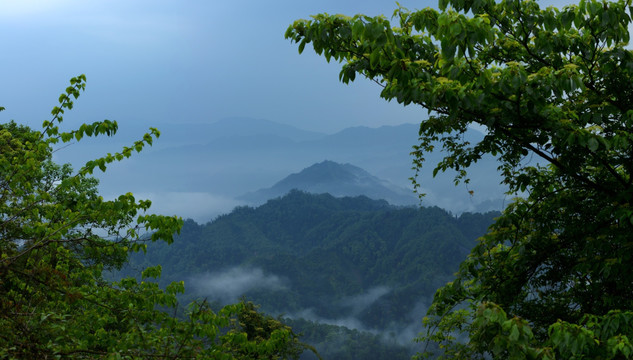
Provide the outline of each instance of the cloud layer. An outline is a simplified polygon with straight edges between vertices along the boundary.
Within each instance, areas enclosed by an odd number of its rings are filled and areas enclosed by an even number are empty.
[[[149,212],[164,215],[176,215],[180,216],[184,219],[190,218],[199,223],[203,224],[212,220],[219,215],[228,213],[236,207],[244,203],[229,197],[203,192],[150,192],[152,193],[135,192],[134,195],[137,199],[145,199],[153,201]]]
[[[273,290],[282,290],[286,288],[285,282],[280,277],[270,274],[265,274],[262,269],[256,268],[250,268],[234,267],[223,271],[203,274],[195,276],[189,279],[188,283],[196,294],[205,297],[228,303],[236,300],[249,291],[262,289]]]

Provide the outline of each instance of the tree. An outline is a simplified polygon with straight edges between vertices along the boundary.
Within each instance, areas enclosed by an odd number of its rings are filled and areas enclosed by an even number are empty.
[[[429,8],[413,12],[400,7],[393,13],[398,25],[394,27],[384,17],[316,15],[310,20],[298,20],[287,29],[286,37],[298,43],[300,53],[309,42],[317,53],[344,63],[339,78],[346,84],[360,74],[382,85],[381,97],[407,105],[418,105],[428,110],[430,117],[420,124],[420,143],[413,148],[414,166],[420,170],[426,153],[440,143],[446,154],[433,171],[456,170],[455,182],[468,181],[467,168],[488,153],[497,156],[508,193],[523,195],[508,206],[462,264],[454,281],[439,289],[429,310],[421,340],[438,343],[443,350],[442,358],[605,358],[629,358],[633,356],[633,236],[633,177],[633,52],[627,48],[632,9],[630,0],[614,2],[588,0],[558,9],[551,7],[543,9],[533,0],[440,0],[439,10]],[[462,137],[472,123],[484,127],[486,135],[478,143],[469,143]]]
[[[225,350],[230,353],[235,354],[239,358],[255,360],[258,359],[292,359],[297,360],[306,349],[314,353],[318,359],[321,359],[315,348],[309,345],[299,342],[299,337],[293,332],[291,328],[280,321],[268,315],[264,315],[257,311],[258,306],[251,302],[243,299],[240,302],[241,307],[236,319],[232,320],[230,334],[236,334],[250,340],[253,346],[236,345],[228,342]],[[276,337],[282,337],[285,341],[277,341],[278,347],[270,346],[263,351],[256,344],[266,342]]]
[[[143,138],[120,152],[90,161],[76,173],[69,165],[57,165],[50,160],[55,144],[81,140],[82,136],[115,135],[118,123],[109,120],[81,125],[75,130],[64,132],[59,129],[64,113],[73,108],[73,102],[85,88],[85,76],[81,75],[70,80],[70,85],[59,99],[59,105],[52,110],[52,120],[44,121],[42,131],[35,131],[12,122],[0,124],[0,357],[37,359],[60,358],[158,358],[162,359],[193,358],[235,359],[240,357],[228,350],[247,346],[253,352],[275,353],[269,349],[284,349],[292,337],[288,336],[286,328],[278,329],[274,336],[264,339],[250,339],[243,333],[229,330],[230,323],[243,311],[245,304],[228,305],[216,313],[204,301],[190,304],[183,313],[175,296],[184,291],[184,282],[174,282],[162,290],[150,279],[160,277],[161,266],[145,269],[140,282],[133,278],[125,278],[118,282],[105,281],[103,274],[104,270],[121,268],[130,252],[144,250],[148,242],[161,241],[171,242],[183,223],[180,218],[147,214],[151,202],[136,199],[130,192],[108,202],[99,196],[96,187],[98,181],[90,176],[97,167],[104,172],[110,163],[124,159],[141,150],[159,136],[158,130],[152,128]]]

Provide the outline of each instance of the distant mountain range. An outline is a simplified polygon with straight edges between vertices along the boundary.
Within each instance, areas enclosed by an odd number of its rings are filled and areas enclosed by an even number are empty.
[[[101,180],[100,189],[106,197],[128,192],[153,201],[153,211],[168,214],[176,214],[205,222],[246,202],[235,198],[243,194],[272,186],[287,176],[326,159],[342,164],[352,164],[365,170],[378,178],[405,189],[412,189],[409,178],[413,176],[411,150],[418,141],[418,124],[406,124],[376,128],[360,127],[347,128],[333,135],[307,131],[271,121],[243,118],[235,118],[205,123],[168,123],[155,125],[161,132],[161,136],[152,147],[120,163],[111,164],[106,174],[96,174]],[[453,173],[439,174],[434,180],[431,175],[434,165],[440,158],[439,152],[426,155],[428,166],[423,169],[419,180],[422,192],[427,194],[424,204],[434,204],[455,213],[466,211],[481,211],[501,208],[504,197],[496,162],[493,158],[483,158],[470,171],[472,182],[468,185],[453,186]],[[94,157],[117,151],[139,138],[147,130],[134,125],[120,124],[120,134],[110,139],[91,139],[59,150],[53,155],[57,161],[70,162],[78,167]],[[481,133],[473,130],[465,135],[473,142],[482,137]]]
[[[383,199],[394,205],[414,205],[420,202],[411,189],[403,188],[374,176],[362,169],[350,164],[341,164],[331,161],[323,161],[304,169],[298,173],[291,174],[271,187],[248,193],[237,198],[253,205],[259,205],[269,200],[286,194],[295,189],[317,194],[328,193],[336,197],[363,195],[376,200]]]

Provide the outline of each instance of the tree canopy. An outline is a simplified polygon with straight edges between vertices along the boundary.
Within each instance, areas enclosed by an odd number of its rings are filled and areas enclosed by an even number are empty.
[[[437,291],[420,340],[438,342],[443,349],[442,358],[552,359],[557,358],[629,358],[633,356],[633,265],[632,258],[633,210],[630,205],[633,195],[633,53],[628,47],[632,8],[630,0],[616,2],[587,0],[558,9],[553,7],[541,8],[537,2],[526,0],[440,0],[439,10],[428,8],[414,12],[401,7],[394,11],[395,27],[384,17],[317,14],[310,20],[298,20],[287,29],[286,37],[297,43],[301,53],[308,44],[327,59],[343,62],[339,80],[350,83],[359,73],[382,86],[381,98],[428,109],[429,118],[421,122],[419,143],[413,147],[414,164],[418,169],[423,165],[424,157],[439,142],[446,154],[433,171],[456,170],[455,182],[468,181],[467,168],[488,153],[498,157],[503,180],[513,194],[523,195],[506,208],[461,266],[455,280]],[[462,136],[472,124],[483,128],[486,134],[480,142],[468,143]]]
[[[177,216],[160,216],[147,213],[151,203],[145,200],[137,200],[130,192],[108,201],[97,194],[97,180],[90,176],[97,168],[104,171],[110,163],[124,159],[150,145],[161,134],[153,127],[142,139],[115,153],[88,162],[75,173],[69,165],[57,165],[51,160],[56,144],[82,140],[83,136],[114,135],[118,127],[116,122],[107,120],[81,125],[76,130],[64,131],[60,129],[64,113],[73,108],[73,102],[85,88],[85,75],[70,79],[70,85],[59,98],[59,105],[53,108],[51,120],[44,121],[42,130],[36,131],[12,122],[0,124],[0,357],[34,359],[65,358],[146,358],[177,359],[182,358],[251,359],[254,353],[263,358],[296,358],[303,348],[298,345],[296,336],[288,327],[265,317],[269,331],[260,331],[255,338],[249,335],[241,320],[246,315],[257,318],[252,305],[244,303],[229,305],[214,313],[205,301],[191,303],[185,310],[177,303],[176,295],[184,291],[184,282],[173,282],[163,290],[152,279],[160,276],[161,266],[144,269],[141,282],[129,277],[112,283],[104,278],[104,270],[121,268],[130,252],[145,250],[147,243],[157,241],[171,242],[183,223]]]

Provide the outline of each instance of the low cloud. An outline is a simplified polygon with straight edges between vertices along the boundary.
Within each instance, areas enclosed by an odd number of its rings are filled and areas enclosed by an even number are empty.
[[[381,332],[382,339],[387,343],[394,341],[402,345],[413,345],[414,341],[413,340],[423,331],[422,320],[425,315],[428,308],[428,298],[417,302],[407,315],[407,320],[400,323],[393,323]]]
[[[279,277],[273,274],[266,274],[262,269],[256,268],[248,268],[234,267],[224,271],[202,274],[189,278],[188,283],[194,292],[198,295],[212,299],[219,300],[226,303],[233,302],[249,291],[263,289],[275,291],[286,289],[285,282]]]
[[[373,304],[377,300],[391,291],[391,289],[387,287],[383,286],[379,286],[370,289],[366,292],[346,298],[341,301],[341,305],[352,308],[352,314],[356,315],[364,310]]]
[[[378,329],[373,329],[366,327],[358,317],[361,312],[371,306],[377,300],[391,291],[389,287],[383,286],[379,286],[370,289],[363,293],[344,298],[338,302],[340,306],[351,309],[350,315],[339,318],[327,318],[320,316],[311,308],[306,309],[285,315],[291,318],[301,318],[315,322],[320,323],[341,326],[351,329],[368,332],[376,334],[380,334],[384,330]]]
[[[367,327],[359,318],[359,313],[370,306],[381,297],[389,293],[392,290],[388,287],[380,286],[368,290],[367,292],[347,298],[339,303],[344,306],[352,306],[353,312],[348,316],[337,318],[327,318],[317,315],[312,308],[284,315],[290,318],[301,318],[318,323],[341,326],[348,328],[379,335],[380,339],[386,344],[391,344],[395,343],[405,346],[414,346],[414,338],[418,336],[423,329],[422,324],[422,320],[428,308],[429,299],[422,299],[415,304],[409,311],[404,321],[391,323],[382,328],[375,328]]]
[[[212,220],[217,216],[231,212],[237,206],[243,205],[244,203],[232,198],[214,194],[202,192],[134,192],[135,198],[139,199],[152,200],[152,206],[148,212],[163,215],[177,215],[185,219],[190,218],[199,223],[203,224]]]
[[[376,331],[372,331],[364,326],[360,320],[354,317],[349,317],[333,319],[326,318],[316,315],[312,308],[306,309],[290,314],[285,315],[285,317],[299,319],[297,318],[301,318],[317,323],[328,324],[332,325],[343,326],[349,329],[353,329],[370,332],[376,333]]]

